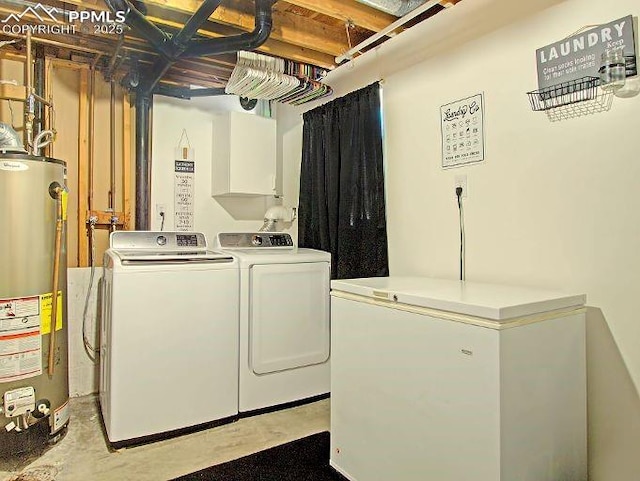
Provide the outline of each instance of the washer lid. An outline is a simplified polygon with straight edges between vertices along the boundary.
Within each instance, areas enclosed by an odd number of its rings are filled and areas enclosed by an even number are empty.
[[[233,262],[233,256],[214,251],[158,251],[146,250],[124,249],[119,250],[110,249],[120,260],[123,265],[141,264],[176,263],[218,263]]]
[[[195,232],[119,231],[110,234],[110,249],[120,260],[124,264],[164,263],[233,262],[234,258],[230,255],[207,249],[207,243],[204,234]]]

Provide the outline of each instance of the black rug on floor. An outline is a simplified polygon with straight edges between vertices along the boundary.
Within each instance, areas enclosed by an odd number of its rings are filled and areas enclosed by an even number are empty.
[[[177,478],[172,481],[346,481],[346,479],[329,466],[330,442],[330,436],[328,432],[323,432],[278,446],[235,460]]]

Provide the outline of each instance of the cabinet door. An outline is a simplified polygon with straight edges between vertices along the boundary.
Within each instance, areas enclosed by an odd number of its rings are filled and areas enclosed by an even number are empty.
[[[275,194],[276,154],[276,120],[254,115],[232,112],[231,123],[230,176],[230,193],[240,193],[270,195]]]
[[[249,352],[251,369],[257,374],[263,374],[322,363],[328,360],[330,351],[329,314],[329,264],[325,262],[313,263],[257,265],[252,267],[250,275]]]
[[[333,297],[331,305],[332,324],[331,413],[331,464],[354,480],[379,481],[397,480],[408,481],[495,481],[500,479],[499,368],[498,339],[496,332],[492,330],[385,307]]]
[[[212,195],[273,195],[275,191],[276,161],[276,120],[255,115],[237,112],[227,112],[215,116],[213,130]]]

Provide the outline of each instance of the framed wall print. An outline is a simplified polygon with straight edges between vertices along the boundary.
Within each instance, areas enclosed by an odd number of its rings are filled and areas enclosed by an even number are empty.
[[[471,163],[479,162],[484,160],[484,105],[483,92],[476,95],[452,102],[441,107],[442,155],[442,168],[452,168]]]

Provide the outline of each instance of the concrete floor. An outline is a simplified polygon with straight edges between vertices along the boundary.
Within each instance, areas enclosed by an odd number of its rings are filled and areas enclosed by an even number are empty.
[[[67,434],[61,441],[18,473],[0,471],[0,481],[128,481],[163,481],[192,472],[318,432],[329,430],[329,399],[297,407],[243,419],[220,427],[142,446],[110,451],[102,431],[97,404],[94,395],[71,399],[71,419]]]

